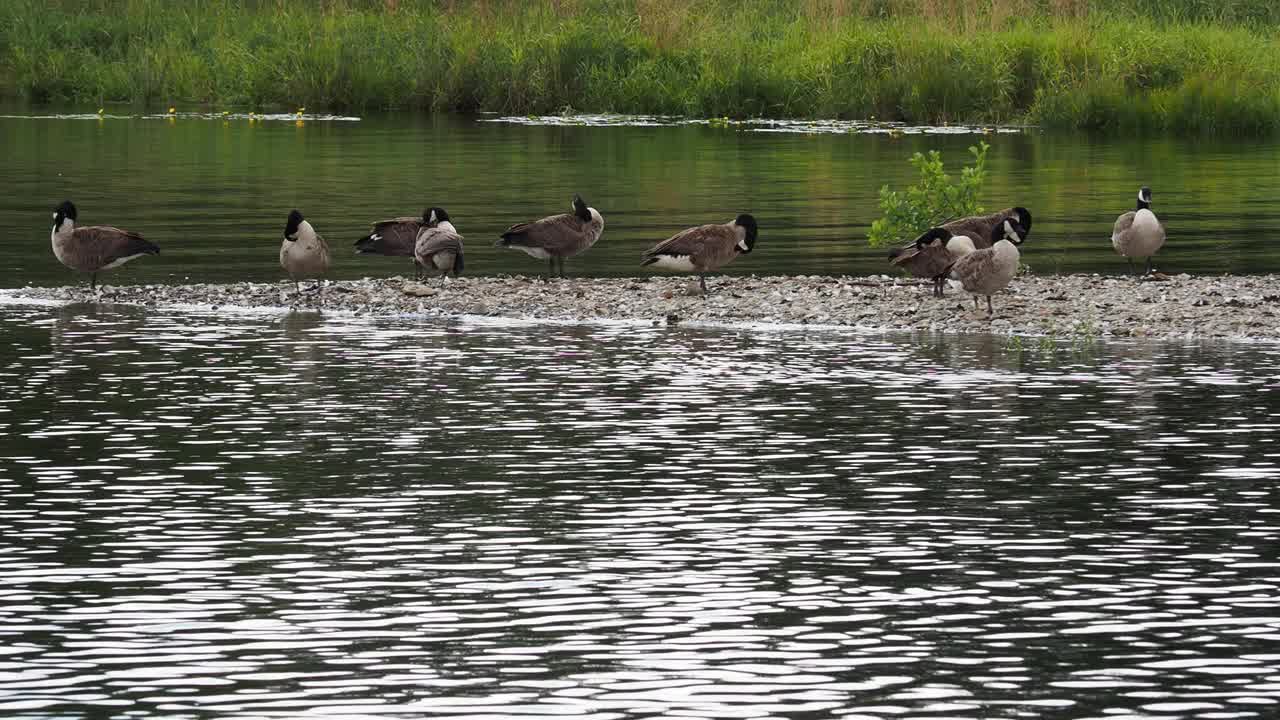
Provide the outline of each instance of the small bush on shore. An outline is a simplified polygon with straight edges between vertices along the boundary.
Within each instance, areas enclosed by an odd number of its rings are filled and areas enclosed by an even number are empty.
[[[969,152],[974,156],[974,164],[962,169],[959,179],[955,182],[945,173],[943,161],[938,151],[931,151],[927,154],[916,153],[908,160],[919,171],[919,182],[901,192],[891,190],[887,184],[880,189],[880,206],[883,216],[872,223],[868,236],[868,242],[873,248],[912,240],[930,228],[950,220],[982,213],[978,200],[986,175],[986,156],[990,146],[986,142],[969,148]]]

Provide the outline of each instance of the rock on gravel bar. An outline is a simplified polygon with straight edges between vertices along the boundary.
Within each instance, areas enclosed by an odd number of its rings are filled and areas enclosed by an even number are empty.
[[[932,297],[928,287],[916,281],[888,277],[756,276],[712,277],[710,297],[696,294],[696,278],[672,276],[597,279],[579,278],[552,280],[522,276],[434,279],[421,283],[399,278],[331,282],[320,292],[294,293],[292,282],[177,285],[108,286],[95,298],[85,286],[46,288],[30,287],[0,291],[0,302],[32,300],[68,303],[95,300],[152,307],[199,306],[328,310],[374,316],[415,314],[430,317],[473,315],[561,321],[621,320],[660,323],[748,324],[763,323],[847,326],[884,330],[1106,337],[1280,339],[1280,276],[1173,276],[1163,281],[1140,281],[1130,277],[1074,275],[1066,276],[1021,276],[994,299],[996,317],[987,319],[984,301],[976,311],[969,296],[951,287],[942,299]]]

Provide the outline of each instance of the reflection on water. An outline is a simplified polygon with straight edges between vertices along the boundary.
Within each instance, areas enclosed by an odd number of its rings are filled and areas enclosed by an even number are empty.
[[[1272,347],[1129,344],[1014,352],[997,340],[947,337],[917,341],[846,333],[372,322],[304,314],[221,317],[88,305],[0,311],[0,715],[338,715],[346,717],[581,715],[589,717],[1033,717],[1274,718],[1280,696],[1275,394],[1280,361]]]
[[[353,255],[352,245],[375,220],[420,212],[430,204],[446,208],[466,240],[468,274],[543,273],[541,262],[491,246],[502,229],[519,222],[569,210],[572,193],[579,192],[606,217],[603,239],[568,266],[574,276],[638,275],[641,252],[680,229],[752,212],[761,224],[760,242],[751,254],[726,268],[734,274],[860,274],[889,272],[884,250],[867,248],[865,235],[878,210],[879,189],[886,183],[900,188],[918,179],[907,159],[916,151],[940,150],[953,173],[971,158],[966,149],[980,139],[991,144],[983,203],[991,210],[1019,203],[1032,209],[1035,225],[1023,259],[1036,273],[1127,271],[1108,240],[1117,215],[1133,208],[1137,187],[1149,184],[1170,237],[1157,266],[1172,273],[1280,272],[1280,256],[1270,239],[1280,232],[1280,171],[1275,140],[1135,138],[1115,139],[1027,132],[975,135],[966,126],[929,134],[859,122],[759,120],[734,123],[599,127],[599,118],[563,117],[564,127],[533,117],[531,126],[480,118],[394,114],[359,118],[204,116],[97,118],[94,108],[78,108],[81,119],[33,119],[34,110],[13,109],[0,119],[0,133],[7,141],[0,166],[0,286],[69,284],[79,279],[56,262],[49,248],[50,211],[64,197],[75,200],[83,224],[111,224],[141,232],[163,251],[104,276],[112,284],[259,281],[283,279],[277,260],[281,228],[290,208],[300,208],[334,248],[334,278],[405,274],[404,261]]]

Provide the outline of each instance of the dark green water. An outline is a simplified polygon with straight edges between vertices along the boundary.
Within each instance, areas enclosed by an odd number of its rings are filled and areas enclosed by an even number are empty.
[[[53,307],[4,300],[0,312],[0,718],[342,717],[825,718],[1271,719],[1280,703],[1280,503],[1276,499],[1279,354],[1271,345],[1011,343],[995,337],[908,338],[838,332],[510,323],[470,317],[447,323],[297,313],[213,314],[87,303]],[[78,201],[83,220],[140,229],[165,249],[116,273],[117,282],[279,279],[276,256],[285,210],[301,206],[338,249],[363,232],[365,220],[443,204],[469,239],[469,271],[541,272],[541,263],[490,248],[488,240],[510,222],[562,209],[578,190],[607,216],[604,240],[568,266],[573,273],[628,274],[645,245],[683,226],[752,210],[762,219],[762,242],[733,272],[881,272],[882,260],[862,240],[879,184],[908,182],[907,154],[936,146],[957,159],[974,137],[767,133],[704,127],[529,127],[464,120],[386,117],[350,122],[2,119],[0,285],[71,283],[48,249],[49,211],[64,196]],[[1202,272],[1275,270],[1276,144],[1108,141],[1025,134],[992,136],[992,206],[1021,201],[1037,214],[1025,259],[1037,270],[1120,270],[1107,240],[1112,219],[1148,181],[1171,234],[1164,268]],[[336,277],[403,272],[404,262],[337,255]]]
[[[337,717],[854,718],[960,719],[1141,717],[1150,720],[1273,719],[1280,700],[1280,553],[1276,396],[1280,357],[1270,346],[1101,345],[1018,352],[989,337],[917,343],[849,333],[693,330],[644,327],[385,322],[305,314],[215,315],[84,304],[56,308],[0,306],[0,717]]]
[[[570,273],[596,275],[637,274],[637,257],[648,245],[692,224],[726,221],[741,210],[755,213],[762,227],[759,249],[729,269],[740,273],[874,273],[886,271],[882,251],[865,247],[880,185],[903,186],[914,179],[906,160],[913,151],[939,149],[957,171],[978,135],[920,135],[812,134],[706,127],[538,127],[406,114],[363,118],[360,122],[259,122],[185,117],[104,119],[0,118],[0,228],[0,286],[64,284],[75,278],[55,262],[48,244],[52,207],[65,197],[78,203],[82,224],[112,224],[139,231],[163,247],[163,256],[144,259],[113,275],[116,283],[263,280],[281,277],[276,255],[285,217],[293,206],[303,210],[336,250],[334,278],[402,273],[404,262],[347,256],[352,241],[375,219],[418,212],[429,203],[448,208],[468,242],[468,272],[479,274],[543,272],[543,265],[524,256],[490,247],[499,232],[512,223],[568,210],[572,192],[581,192],[606,218],[605,234],[597,246],[569,263]],[[986,135],[991,145],[988,209],[1020,203],[1032,209],[1036,224],[1023,258],[1036,272],[1121,271],[1124,265],[1108,244],[1112,224],[1145,182],[1155,189],[1155,209],[1169,228],[1169,242],[1158,265],[1170,271],[1247,273],[1280,270],[1280,254],[1271,247],[1280,227],[1280,143],[1245,140],[1104,139],[1031,133]]]

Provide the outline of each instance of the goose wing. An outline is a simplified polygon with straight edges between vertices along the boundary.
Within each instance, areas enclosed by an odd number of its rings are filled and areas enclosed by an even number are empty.
[[[994,248],[985,248],[975,250],[961,257],[952,264],[948,272],[951,278],[958,280],[966,290],[971,290],[980,286],[982,279],[993,275],[996,271],[995,252]]]
[[[701,258],[721,254],[725,249],[732,251],[738,240],[737,235],[730,226],[722,224],[709,224],[686,229],[659,243],[644,252],[643,257],[648,263],[658,256],[680,257],[685,256]]]
[[[584,238],[583,230],[584,222],[574,214],[559,214],[530,222],[513,225],[503,232],[499,244],[507,246],[513,245],[543,249],[554,255],[562,255],[574,251]]]
[[[1136,215],[1136,211],[1129,211],[1119,216],[1114,224],[1112,238],[1114,244],[1120,237],[1132,227]],[[1163,232],[1163,223],[1161,227]]]
[[[463,252],[463,236],[446,228],[434,227],[425,227],[417,235],[415,254],[418,258],[424,259],[442,251],[452,251],[458,253]]]
[[[85,261],[80,264],[97,269],[110,268],[141,255],[157,255],[160,251],[159,247],[143,238],[142,234],[108,226],[88,226],[76,228],[73,232],[73,236],[78,246],[77,251]]]
[[[420,217],[399,217],[374,223],[372,227],[372,232],[356,241],[356,247],[359,253],[395,256],[413,256],[417,234],[424,225]]]
[[[902,268],[914,277],[923,278],[933,278],[943,274],[954,259],[942,243],[933,243],[919,249],[914,243],[894,251],[890,258],[891,265]]]

